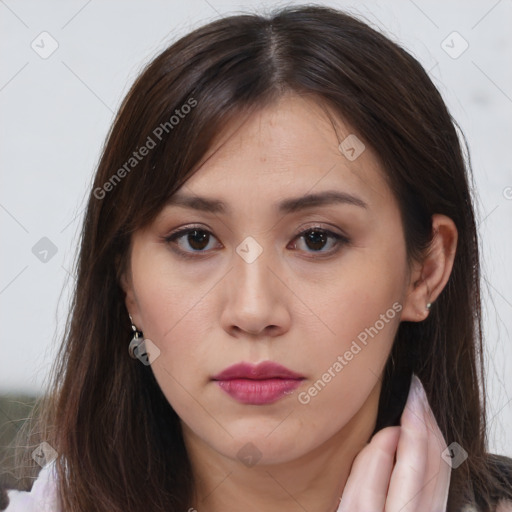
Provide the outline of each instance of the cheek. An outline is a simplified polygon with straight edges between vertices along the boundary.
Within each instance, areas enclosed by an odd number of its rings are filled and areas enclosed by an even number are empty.
[[[401,303],[397,301],[391,303],[389,298],[394,295],[383,292],[371,295],[351,293],[351,301],[346,301],[346,307],[337,314],[332,314],[329,320],[337,335],[318,342],[306,360],[310,362],[311,373],[305,385],[298,390],[296,401],[298,407],[293,416],[306,426],[305,430],[319,440],[328,438],[350,424],[367,401],[374,388],[379,384],[379,380],[391,349],[400,320]],[[367,421],[370,425],[374,420],[370,410]]]
[[[208,418],[204,416],[202,391],[208,380],[207,366],[210,358],[205,344],[209,339],[210,324],[205,320],[209,318],[204,302],[198,301],[202,294],[195,294],[190,298],[185,294],[165,287],[163,281],[151,291],[148,285],[147,294],[142,293],[139,299],[145,323],[148,327],[143,336],[152,340],[160,348],[160,356],[150,365],[159,386],[167,400],[182,420],[191,425],[209,425]]]
[[[208,283],[200,280],[192,272],[188,273],[184,272],[184,267],[173,264],[171,253],[161,245],[143,241],[137,245],[132,257],[132,277],[136,300],[144,329],[144,336],[162,345],[161,349],[165,350],[169,340],[174,340],[181,335],[182,325],[188,321],[187,316],[192,313],[196,318],[202,318],[196,314],[205,306],[201,299],[208,292]],[[206,328],[205,322],[196,322],[194,328],[199,333]]]
[[[340,409],[328,407],[333,404],[340,404],[347,419],[360,406],[378,381],[391,349],[401,316],[406,262],[404,246],[400,246],[395,253],[381,243],[380,250],[367,248],[348,258],[334,279],[331,277],[311,284],[310,292],[321,322],[315,321],[316,331],[320,328],[323,335],[317,334],[318,343],[309,345],[309,365],[312,377],[308,386],[298,398],[300,403],[327,416],[334,415],[339,419]],[[314,334],[311,326],[310,337]]]
[[[163,280],[158,286],[152,289],[148,288],[146,293],[139,294],[139,303],[142,317],[145,326],[144,337],[152,340],[158,347],[160,351],[160,362],[163,363],[166,371],[182,381],[186,381],[192,375],[198,375],[194,370],[201,362],[201,355],[204,351],[205,344],[208,340],[211,329],[211,313],[208,309],[208,302],[199,300],[203,294],[197,293],[189,294],[166,287]]]
[[[311,376],[306,385],[297,396],[298,402],[304,405],[314,404],[316,408],[328,407],[330,403],[341,403],[350,418],[352,406],[360,405],[377,383],[391,349],[399,322],[399,315],[402,308],[398,301],[386,308],[376,310],[383,312],[376,315],[366,315],[346,317],[346,321],[338,325],[345,330],[335,343],[324,344],[323,350],[316,349],[312,366]]]
[[[200,342],[206,338],[209,325],[207,312],[205,310],[206,302],[200,300],[204,293],[202,284],[190,282],[189,278],[179,274],[170,262],[170,257],[159,247],[157,251],[150,245],[144,249],[139,249],[132,259],[132,275],[134,291],[143,330],[144,338],[151,340],[160,350],[159,356],[152,365],[153,370],[165,384],[164,390],[187,380],[189,375],[194,374],[193,369],[197,362],[197,354]]]
[[[354,254],[345,260],[338,272],[327,274],[322,278],[308,284],[308,289],[303,289],[303,293],[310,298],[319,321],[315,321],[315,327],[326,349],[320,352],[332,356],[332,350],[327,350],[327,347],[339,351],[347,350],[355,339],[363,343],[371,339],[378,341],[384,352],[392,340],[398,325],[402,308],[405,274],[405,258],[400,251],[388,258],[385,251],[376,254],[369,249]],[[310,330],[314,327],[312,322]]]

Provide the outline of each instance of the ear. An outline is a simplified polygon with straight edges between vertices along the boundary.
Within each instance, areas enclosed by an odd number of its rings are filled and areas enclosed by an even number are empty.
[[[441,214],[433,214],[432,221],[433,239],[422,261],[416,262],[410,276],[410,280],[407,288],[401,320],[410,321],[422,321],[429,315],[427,304],[435,301],[445,286],[451,273],[456,252],[458,235],[457,229],[451,218]]]

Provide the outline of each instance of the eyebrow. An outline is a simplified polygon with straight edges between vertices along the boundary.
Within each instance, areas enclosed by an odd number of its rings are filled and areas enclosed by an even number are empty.
[[[293,213],[304,209],[335,204],[347,204],[367,209],[369,205],[360,198],[354,195],[345,192],[330,190],[318,193],[310,194],[295,198],[288,198],[283,200],[276,205],[277,211],[282,214]],[[166,204],[169,206],[179,206],[191,209],[213,213],[226,214],[230,213],[230,208],[222,200],[181,193],[175,193]]]

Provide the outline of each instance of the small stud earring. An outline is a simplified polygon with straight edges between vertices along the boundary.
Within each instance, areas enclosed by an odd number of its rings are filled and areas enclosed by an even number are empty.
[[[429,310],[431,309],[432,303],[430,303],[430,302],[426,304],[426,309]]]
[[[129,315],[133,332],[133,337],[129,344],[128,351],[131,358],[136,359],[135,351],[143,340],[142,334],[133,323],[133,321],[131,315]]]

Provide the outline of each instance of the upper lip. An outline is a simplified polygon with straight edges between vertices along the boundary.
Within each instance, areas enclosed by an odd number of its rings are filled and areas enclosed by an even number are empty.
[[[291,379],[303,379],[304,377],[275,362],[270,361],[266,361],[256,365],[248,363],[238,363],[228,367],[218,374],[213,377],[213,380],[221,380],[244,379],[261,380],[274,378]]]

